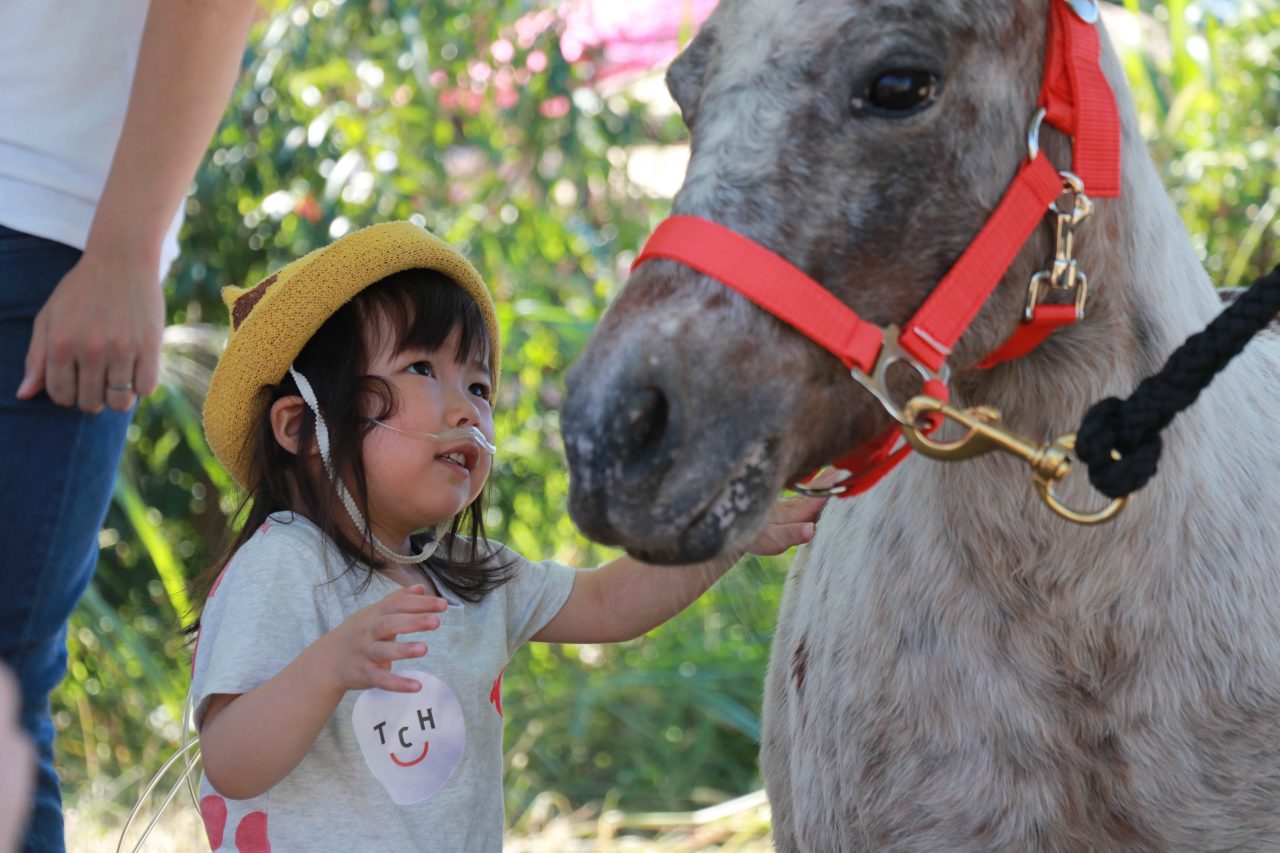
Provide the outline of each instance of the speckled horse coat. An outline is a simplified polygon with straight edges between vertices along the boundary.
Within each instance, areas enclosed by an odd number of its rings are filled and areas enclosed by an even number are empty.
[[[1020,462],[991,456],[953,466],[914,457],[867,495],[828,505],[817,534],[790,569],[767,679],[761,759],[780,851],[898,850],[1280,850],[1280,444],[1273,440],[1280,361],[1273,341],[1259,338],[1167,432],[1161,471],[1116,522],[1093,530],[1067,524],[1037,505]],[[715,219],[782,254],[874,323],[907,320],[977,232],[1025,155],[1025,130],[1040,82],[1048,0],[724,0],[667,78],[692,134],[692,160],[673,212]],[[691,561],[739,545],[757,530],[778,488],[883,430],[886,415],[828,354],[719,284],[669,261],[642,266],[605,317],[572,376],[562,423],[573,474],[572,512],[588,534],[658,562]],[[1000,408],[1010,428],[1043,441],[1072,430],[1092,401],[1127,392],[1220,307],[1145,149],[1117,58],[1104,37],[1104,69],[1116,92],[1123,124],[1123,195],[1100,201],[1077,246],[1092,288],[1087,317],[1021,360],[984,372],[973,367],[1017,325],[1028,279],[1052,255],[1047,228],[1030,240],[953,354],[953,399]],[[867,100],[885,73],[938,82],[911,111],[876,110]],[[1043,144],[1060,168],[1070,162],[1067,140],[1048,130]],[[1082,505],[1099,499],[1077,477],[1064,493]]]

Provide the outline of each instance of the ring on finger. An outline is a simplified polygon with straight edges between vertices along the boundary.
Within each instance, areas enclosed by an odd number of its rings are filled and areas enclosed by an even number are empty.
[[[105,386],[108,391],[125,392],[131,393],[134,389],[134,385],[132,381],[126,381],[117,383],[107,382]]]

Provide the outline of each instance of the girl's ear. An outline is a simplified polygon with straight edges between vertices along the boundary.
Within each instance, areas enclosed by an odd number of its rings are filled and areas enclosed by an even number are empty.
[[[299,446],[302,420],[306,405],[302,397],[294,395],[281,398],[273,403],[270,410],[270,419],[274,436],[277,443],[288,452],[296,454]]]

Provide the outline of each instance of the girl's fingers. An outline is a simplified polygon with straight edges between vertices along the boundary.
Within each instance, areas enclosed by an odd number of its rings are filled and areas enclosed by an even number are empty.
[[[447,602],[436,596],[426,594],[425,589],[422,585],[417,585],[392,592],[380,603],[391,612],[444,612],[447,608]]]
[[[818,472],[820,473],[804,485],[813,488],[826,488],[837,485],[850,477],[849,472],[838,468],[830,467]]]
[[[392,613],[384,616],[378,621],[376,635],[378,639],[389,639],[402,634],[409,634],[437,629],[440,625],[441,620],[438,616],[428,613]]]
[[[785,524],[774,523],[752,543],[749,552],[762,556],[775,556],[794,546],[808,543],[813,537],[816,528],[812,521],[804,521]]]
[[[807,543],[812,540],[815,532],[815,524],[809,521],[780,525],[775,537],[783,547],[783,550],[793,546]]]
[[[827,498],[803,497],[793,497],[778,501],[775,507],[773,521],[777,523],[785,523],[816,520],[820,512],[827,502]]]
[[[372,661],[379,664],[399,660],[423,657],[427,652],[427,644],[416,642],[401,643],[386,641],[380,641],[372,644],[369,648],[368,658]]]
[[[392,692],[415,693],[421,690],[421,684],[416,680],[396,675],[388,671],[374,669],[370,679],[372,686],[378,688]]]

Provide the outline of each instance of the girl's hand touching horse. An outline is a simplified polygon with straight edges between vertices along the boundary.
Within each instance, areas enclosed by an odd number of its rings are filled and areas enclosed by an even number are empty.
[[[392,661],[422,657],[427,653],[427,645],[421,642],[397,642],[398,635],[434,630],[440,626],[440,618],[435,614],[444,612],[448,605],[443,599],[427,594],[424,585],[419,584],[393,592],[380,601],[361,609],[315,643],[321,647],[326,671],[334,679],[332,686],[344,691],[375,688],[396,692],[416,692],[422,688],[417,681],[392,674]]]
[[[828,499],[798,496],[778,500],[772,509],[765,526],[747,546],[747,553],[759,556],[775,556],[794,546],[808,543],[814,536],[816,522]]]

